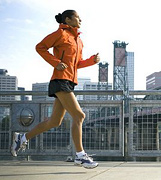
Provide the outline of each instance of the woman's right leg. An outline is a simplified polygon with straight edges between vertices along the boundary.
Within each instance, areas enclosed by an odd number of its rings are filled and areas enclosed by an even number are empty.
[[[83,151],[82,138],[82,124],[85,118],[85,115],[82,110],[73,92],[64,92],[63,91],[56,93],[56,94],[60,101],[62,105],[68,112],[72,117],[73,118],[72,129],[72,133],[73,141],[75,146],[76,152],[80,152]]]
[[[83,148],[82,139],[82,125],[85,118],[85,115],[80,106],[73,92],[64,92],[63,91],[56,93],[56,94],[64,108],[65,108],[72,117],[73,118],[72,129],[72,133],[73,141],[75,146],[76,152],[76,156],[74,161],[76,165],[82,166],[86,168],[94,168],[98,166],[98,163],[93,161],[85,152]]]
[[[52,128],[60,126],[61,124],[66,111],[60,102],[58,98],[56,98],[54,102],[52,115],[51,116],[49,119],[50,120],[46,120],[40,123],[36,126],[30,131],[25,134],[27,140],[28,140]]]

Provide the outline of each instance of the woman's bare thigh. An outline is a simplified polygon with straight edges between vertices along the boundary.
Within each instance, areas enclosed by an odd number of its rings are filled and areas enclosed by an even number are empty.
[[[59,99],[57,97],[54,102],[52,114],[50,118],[51,121],[55,121],[53,122],[60,125],[66,112],[65,108],[63,107]]]
[[[62,105],[68,112],[72,117],[76,117],[78,115],[83,113],[81,108],[73,92],[66,92],[62,91],[57,93],[56,94]]]

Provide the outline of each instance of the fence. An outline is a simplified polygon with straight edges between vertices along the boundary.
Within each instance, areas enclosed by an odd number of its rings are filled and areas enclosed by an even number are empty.
[[[122,157],[126,156],[133,157],[159,157],[161,152],[161,100],[146,100],[142,99],[137,100],[131,97],[138,95],[161,95],[161,91],[130,91],[130,97],[128,100],[128,105],[129,111],[125,115],[124,110],[124,105],[125,103],[123,91],[75,91],[75,95],[97,95],[99,96],[98,100],[80,100],[79,102],[86,115],[86,118],[83,124],[83,144],[86,151],[91,154],[95,154],[100,157],[114,157]],[[0,156],[9,156],[12,136],[13,132],[19,132],[23,133],[29,131],[37,124],[49,118],[52,112],[52,107],[53,101],[0,101]],[[39,155],[44,156],[50,155],[55,156],[72,156],[76,153],[72,141],[71,130],[72,118],[67,112],[62,124],[59,128],[54,128],[37,136],[31,140],[30,140],[28,148],[25,153],[20,153],[20,156],[24,155],[35,156]],[[29,91],[19,92],[15,91],[6,92],[0,91],[0,96],[13,95],[46,95],[46,92],[37,92]],[[108,100],[109,98],[99,98],[102,96],[104,97],[109,96],[120,96],[119,100]]]

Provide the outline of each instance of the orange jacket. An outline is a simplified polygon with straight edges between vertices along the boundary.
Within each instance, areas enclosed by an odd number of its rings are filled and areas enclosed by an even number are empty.
[[[79,34],[77,28],[74,28],[64,24],[60,24],[59,29],[45,37],[41,42],[36,45],[36,50],[48,63],[54,67],[53,76],[52,74],[51,80],[56,79],[64,79],[69,80],[77,84],[77,69],[93,65],[95,64],[94,59],[94,55],[89,58],[90,59],[83,60],[82,57],[82,52],[83,44],[80,38],[79,39]],[[68,67],[62,71],[60,71],[55,68],[60,62],[66,63]],[[53,55],[47,50],[50,48],[53,47]]]

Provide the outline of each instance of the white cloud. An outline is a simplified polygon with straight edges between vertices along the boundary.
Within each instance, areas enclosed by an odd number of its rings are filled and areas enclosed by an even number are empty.
[[[9,23],[7,22],[11,23],[9,22],[14,22],[18,20],[11,18],[5,18],[4,20],[3,18],[3,22]]]
[[[33,21],[29,19],[25,19],[25,22],[28,24],[33,24]]]
[[[10,23],[20,23],[33,24],[33,20],[29,19],[18,19],[12,18],[6,17],[8,18],[3,19],[3,22]]]

